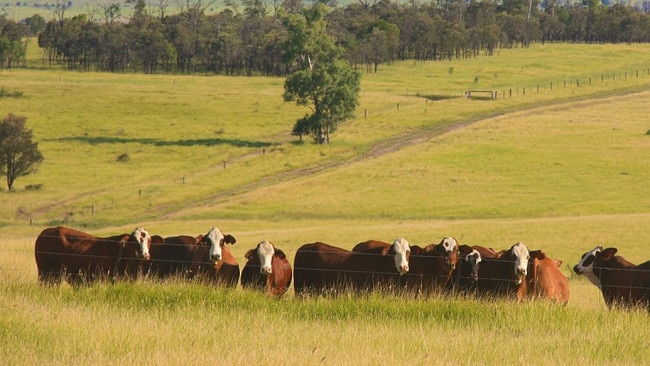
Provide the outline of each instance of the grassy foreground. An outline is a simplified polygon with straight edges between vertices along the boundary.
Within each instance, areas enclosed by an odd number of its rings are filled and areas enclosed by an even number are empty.
[[[650,130],[650,77],[646,71],[650,48],[646,45],[551,45],[505,51],[495,57],[426,64],[397,63],[377,74],[365,75],[357,118],[341,126],[328,147],[297,142],[288,133],[293,121],[305,111],[281,101],[281,79],[88,74],[32,69],[0,73],[0,86],[25,92],[23,99],[0,99],[0,112],[25,115],[46,158],[38,173],[18,180],[16,192],[0,191],[0,306],[0,359],[3,365],[113,363],[194,364],[213,361],[232,365],[260,363],[371,365],[382,364],[559,364],[580,363],[642,365],[650,358],[650,318],[646,312],[607,311],[596,287],[569,271],[583,252],[598,244],[618,247],[621,255],[636,263],[648,260],[649,225]],[[63,223],[99,235],[122,233],[142,224],[155,235],[199,234],[216,225],[239,240],[232,250],[242,265],[244,253],[262,239],[269,239],[293,257],[298,246],[316,239],[349,248],[369,238],[389,241],[401,235],[414,244],[430,244],[450,234],[464,243],[506,248],[518,240],[564,261],[561,268],[570,280],[571,300],[565,308],[541,302],[517,304],[507,302],[441,297],[426,299],[374,295],[333,299],[295,299],[292,292],[278,301],[239,289],[232,291],[209,288],[196,284],[142,282],[82,288],[40,289],[36,282],[33,241],[44,227]],[[512,97],[484,100],[459,98],[466,89],[515,90]],[[117,161],[125,153],[129,161]]]

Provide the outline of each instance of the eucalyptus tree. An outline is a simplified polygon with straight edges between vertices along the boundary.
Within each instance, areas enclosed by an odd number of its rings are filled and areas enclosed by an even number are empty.
[[[357,104],[360,90],[360,73],[352,68],[342,57],[342,50],[335,43],[333,38],[326,31],[326,22],[324,18],[327,8],[320,3],[304,10],[302,14],[290,14],[282,13],[282,20],[288,32],[288,40],[285,47],[285,59],[295,71],[285,80],[283,97],[285,101],[308,107],[311,113],[307,113],[295,123],[293,133],[297,135],[308,135],[321,144],[329,144],[331,133],[335,132],[339,123],[351,117]]]
[[[13,189],[14,182],[18,178],[35,172],[37,165],[43,161],[44,157],[38,149],[38,144],[32,141],[32,131],[26,128],[26,117],[15,115],[10,113],[0,121],[0,173],[5,174],[9,192]]]

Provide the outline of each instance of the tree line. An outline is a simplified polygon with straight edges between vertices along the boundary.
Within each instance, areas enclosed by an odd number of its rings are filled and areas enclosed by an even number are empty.
[[[57,6],[52,20],[46,21],[37,15],[19,22],[0,18],[0,67],[15,67],[24,65],[26,35],[38,36],[38,45],[43,49],[43,62],[47,64],[61,64],[71,69],[113,72],[172,73],[212,73],[228,75],[266,75],[285,76],[296,70],[293,61],[290,31],[283,21],[288,15],[302,13],[307,6],[300,0],[275,0],[271,3],[261,0],[229,0],[229,8],[215,14],[207,14],[208,5],[201,0],[187,0],[182,10],[174,15],[167,15],[166,1],[148,5],[144,0],[133,0],[133,14],[127,19],[122,18],[120,4],[101,5],[86,14],[65,18],[65,5]],[[561,5],[555,0],[545,0],[541,7],[540,0],[513,0],[493,1],[439,0],[424,4],[413,1],[401,3],[388,0],[360,0],[344,7],[330,7],[325,18],[327,32],[343,50],[343,57],[354,67],[376,71],[381,64],[407,59],[422,61],[472,57],[482,54],[490,55],[499,48],[524,47],[536,42],[626,43],[650,41],[650,15],[620,4],[605,6],[598,0],[588,0],[579,6]]]

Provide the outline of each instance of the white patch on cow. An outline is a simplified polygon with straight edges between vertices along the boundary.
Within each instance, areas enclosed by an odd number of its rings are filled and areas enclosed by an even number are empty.
[[[213,226],[205,236],[210,243],[209,255],[210,261],[218,261],[222,259],[222,248],[221,246],[225,237],[221,231],[217,228]]]
[[[148,260],[150,259],[149,246],[151,242],[151,237],[149,233],[142,227],[138,227],[132,232],[132,236],[137,240],[140,247],[140,252],[143,258]]]
[[[257,252],[260,262],[260,273],[263,275],[268,275],[272,274],[272,259],[275,253],[273,245],[269,241],[265,240],[258,244],[257,248]]]
[[[521,242],[517,242],[512,248],[512,252],[515,257],[515,262],[514,273],[516,280],[517,284],[521,284],[526,276],[527,272],[528,263],[530,256],[528,248]]]
[[[442,244],[445,249],[446,252],[448,252],[452,251],[458,247],[459,246],[457,242],[454,238],[450,237],[447,237],[443,239],[441,244]]]
[[[585,275],[590,282],[595,285],[599,288],[601,287],[600,280],[596,276],[593,271],[593,265],[595,258],[596,254],[603,250],[603,246],[596,246],[595,248],[583,254],[581,259],[579,263],[575,265],[573,269],[576,274],[581,275]]]
[[[482,258],[480,254],[477,250],[473,249],[471,252],[464,257],[464,260],[474,266],[479,265],[482,260]]]
[[[410,253],[410,246],[407,240],[403,238],[398,238],[393,242],[392,246],[394,253],[395,251],[394,257],[395,265],[398,272],[402,275],[408,272],[409,270],[408,256]]]

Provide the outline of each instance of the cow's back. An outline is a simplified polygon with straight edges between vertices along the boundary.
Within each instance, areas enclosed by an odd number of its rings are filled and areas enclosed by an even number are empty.
[[[247,261],[242,269],[240,279],[242,287],[246,289],[252,288],[253,289],[261,289],[265,288],[266,284],[266,277],[260,273],[260,269],[261,263],[257,254],[255,250],[251,250],[247,255]]]
[[[107,276],[117,270],[116,264],[122,243],[128,239],[129,235],[125,234],[106,238],[101,238],[73,229],[59,226],[45,229],[39,235],[35,243],[35,257],[39,275],[39,282],[45,284],[60,284],[62,276],[66,275],[66,281],[73,285],[77,285],[85,281],[90,282],[103,276]]]
[[[186,235],[179,235],[170,237],[162,238],[158,236],[152,239],[152,243],[150,251],[151,261],[150,259],[149,270],[150,275],[160,278],[166,278],[174,276],[191,277],[191,269],[193,265],[194,258],[200,254],[201,249],[197,243],[197,238]],[[207,249],[202,250],[208,255],[207,254]]]
[[[650,261],[645,262],[637,266],[632,264],[620,256],[615,256],[611,263],[609,263],[605,270],[601,270],[601,274],[599,278],[601,282],[601,290],[606,303],[610,307],[617,305],[620,306],[645,306],[650,312]]]
[[[561,272],[552,258],[545,256],[543,259],[533,258],[531,266],[531,270],[528,274],[528,290],[532,297],[538,297],[553,300],[565,304],[569,301],[570,293],[569,285],[566,277]]]
[[[293,276],[294,284],[294,288],[297,294],[314,291],[322,291],[339,285],[341,278],[339,275],[341,270],[346,270],[342,266],[345,261],[349,258],[352,252],[320,242],[302,245],[297,251],[294,260]]]

